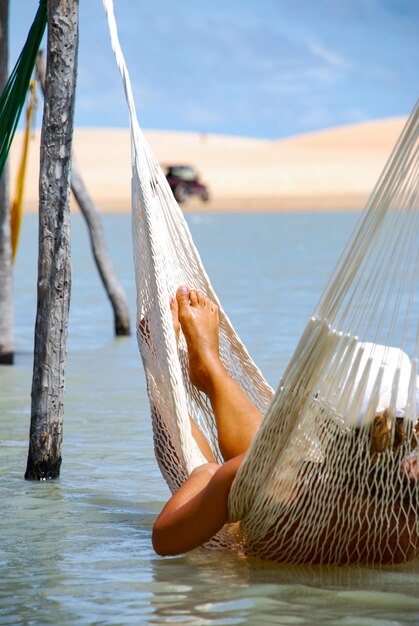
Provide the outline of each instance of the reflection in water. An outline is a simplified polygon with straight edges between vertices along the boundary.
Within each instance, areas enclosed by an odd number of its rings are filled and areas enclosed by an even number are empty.
[[[22,239],[15,268],[15,293],[17,366],[0,369],[0,624],[59,624],[65,626],[100,624],[309,624],[320,623],[379,626],[386,623],[419,624],[419,562],[392,569],[285,567],[239,557],[233,554],[198,551],[182,557],[161,560],[151,549],[152,523],[168,495],[154,459],[148,403],[135,337],[114,339],[111,312],[92,261],[85,228],[80,215],[73,218],[73,294],[70,313],[69,346],[65,405],[62,477],[53,483],[28,483],[23,480],[28,442],[33,333],[36,299],[36,216],[28,216],[23,223]],[[354,220],[354,215],[201,215],[191,224],[194,235],[215,286],[235,327],[272,385],[276,384]],[[130,216],[108,216],[104,219],[115,267],[128,293],[132,313],[135,302],[131,255],[126,246],[130,238]]]
[[[188,616],[193,624],[217,624],[220,617],[229,617],[233,620],[221,623],[252,623],[256,615],[266,623],[281,615],[282,623],[286,623],[285,616],[290,617],[290,623],[322,623],[313,621],[313,610],[318,620],[342,617],[350,609],[354,624],[365,614],[365,610],[378,614],[385,608],[387,619],[400,619],[398,611],[402,609],[412,625],[419,614],[419,603],[412,586],[410,595],[406,594],[406,577],[413,576],[419,584],[417,564],[399,568],[373,569],[349,567],[311,567],[278,565],[245,558],[239,558],[229,553],[209,553],[201,550],[190,555],[171,559],[156,559],[153,563],[152,603],[155,611],[156,622],[160,619],[168,621],[178,615]],[[195,574],[191,578],[191,568]]]
[[[16,479],[3,485],[1,492],[2,511],[1,534],[1,566],[3,585],[7,581],[6,589],[10,595],[3,596],[0,605],[0,615],[7,615],[11,622],[0,623],[36,623],[43,624],[64,622],[75,617],[71,612],[63,609],[61,601],[53,599],[55,592],[58,596],[61,589],[65,589],[68,579],[61,566],[63,562],[63,549],[71,527],[68,523],[69,507],[64,494],[58,482],[43,484],[32,484]]]

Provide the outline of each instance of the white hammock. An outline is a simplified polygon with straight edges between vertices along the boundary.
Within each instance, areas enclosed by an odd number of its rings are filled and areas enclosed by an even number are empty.
[[[229,502],[230,523],[210,544],[243,550],[247,553],[284,562],[343,563],[351,562],[382,563],[405,561],[419,554],[419,481],[409,479],[408,469],[418,449],[418,423],[417,376],[419,303],[418,298],[418,108],[417,104],[316,310],[306,328],[274,397],[271,389],[241,343],[220,304],[202,264],[185,221],[161,169],[139,127],[129,77],[118,39],[111,0],[103,0],[109,23],[112,45],[122,77],[130,114],[132,144],[132,200],[133,242],[137,292],[137,335],[148,386],[157,463],[173,493],[196,466],[206,462],[191,433],[190,414],[206,437],[216,458],[222,463],[214,417],[208,400],[189,382],[186,345],[182,336],[177,350],[168,300],[181,283],[203,290],[220,308],[220,355],[227,369],[265,417],[232,486]]]

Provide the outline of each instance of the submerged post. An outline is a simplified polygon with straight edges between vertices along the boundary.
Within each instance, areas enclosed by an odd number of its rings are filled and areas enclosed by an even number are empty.
[[[12,284],[12,266],[10,232],[9,185],[7,164],[0,178],[0,364],[8,365],[13,364],[14,358],[13,313]],[[0,0],[0,94],[6,85],[8,74],[8,34],[9,0]]]
[[[112,306],[114,314],[114,327],[116,336],[125,336],[130,335],[130,324],[128,303],[126,295],[117,277],[108,254],[99,211],[95,205],[86,188],[81,175],[73,158],[71,180],[71,189],[88,226],[93,255],[104,287]],[[37,57],[36,64],[37,76],[43,92],[45,92],[45,61],[44,56],[40,50]]]
[[[38,293],[35,335],[31,417],[28,460],[25,478],[33,480],[45,480],[59,477],[61,456],[64,387],[67,346],[67,335],[71,280],[70,247],[69,193],[71,170],[71,157],[77,61],[78,35],[78,0],[48,0],[48,43],[45,98],[41,142],[39,225]]]

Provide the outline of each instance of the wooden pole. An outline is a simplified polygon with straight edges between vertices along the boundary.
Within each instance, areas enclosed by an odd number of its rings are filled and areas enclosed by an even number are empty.
[[[38,295],[35,335],[31,417],[28,460],[25,478],[33,480],[45,480],[58,477],[60,473],[65,372],[67,347],[67,334],[71,284],[69,196],[75,91],[77,68],[78,26],[78,0],[48,0],[48,44],[45,99],[41,140],[39,224]]]
[[[8,167],[7,164],[0,178],[0,364],[13,364],[14,356],[13,315],[12,280],[12,270],[10,228],[9,187]],[[0,93],[4,89],[8,76],[8,32],[9,10],[9,0],[0,0]]]
[[[125,336],[130,335],[130,323],[127,297],[123,288],[119,282],[108,254],[101,219],[100,213],[88,192],[76,163],[73,158],[71,180],[71,188],[80,209],[86,221],[90,238],[92,251],[98,271],[114,312],[114,327],[116,336]],[[37,56],[36,66],[37,76],[43,92],[45,94],[45,59],[41,50]]]

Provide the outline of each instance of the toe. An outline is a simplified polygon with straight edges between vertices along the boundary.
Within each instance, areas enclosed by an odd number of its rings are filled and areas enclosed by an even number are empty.
[[[214,301],[210,301],[208,302],[211,312],[215,314],[218,320],[219,313],[219,309],[218,305],[213,302]]]
[[[177,320],[178,316],[178,302],[176,298],[172,296],[171,295],[169,300],[170,304],[170,307],[172,314],[174,322]]]
[[[199,290],[197,292],[197,297],[199,305],[204,306],[206,306],[207,302],[207,299],[203,291]]]
[[[181,312],[187,308],[189,308],[190,301],[189,300],[189,296],[190,292],[189,288],[185,285],[181,285],[178,289],[176,293],[176,298],[179,309],[179,312]]]
[[[191,289],[189,293],[190,304],[193,306],[197,306],[198,304],[198,294],[197,290],[193,289]]]
[[[173,326],[175,333],[176,344],[178,344],[179,340],[180,330],[179,309],[177,300],[175,297],[171,296],[169,302],[170,300],[170,308],[172,316]]]

